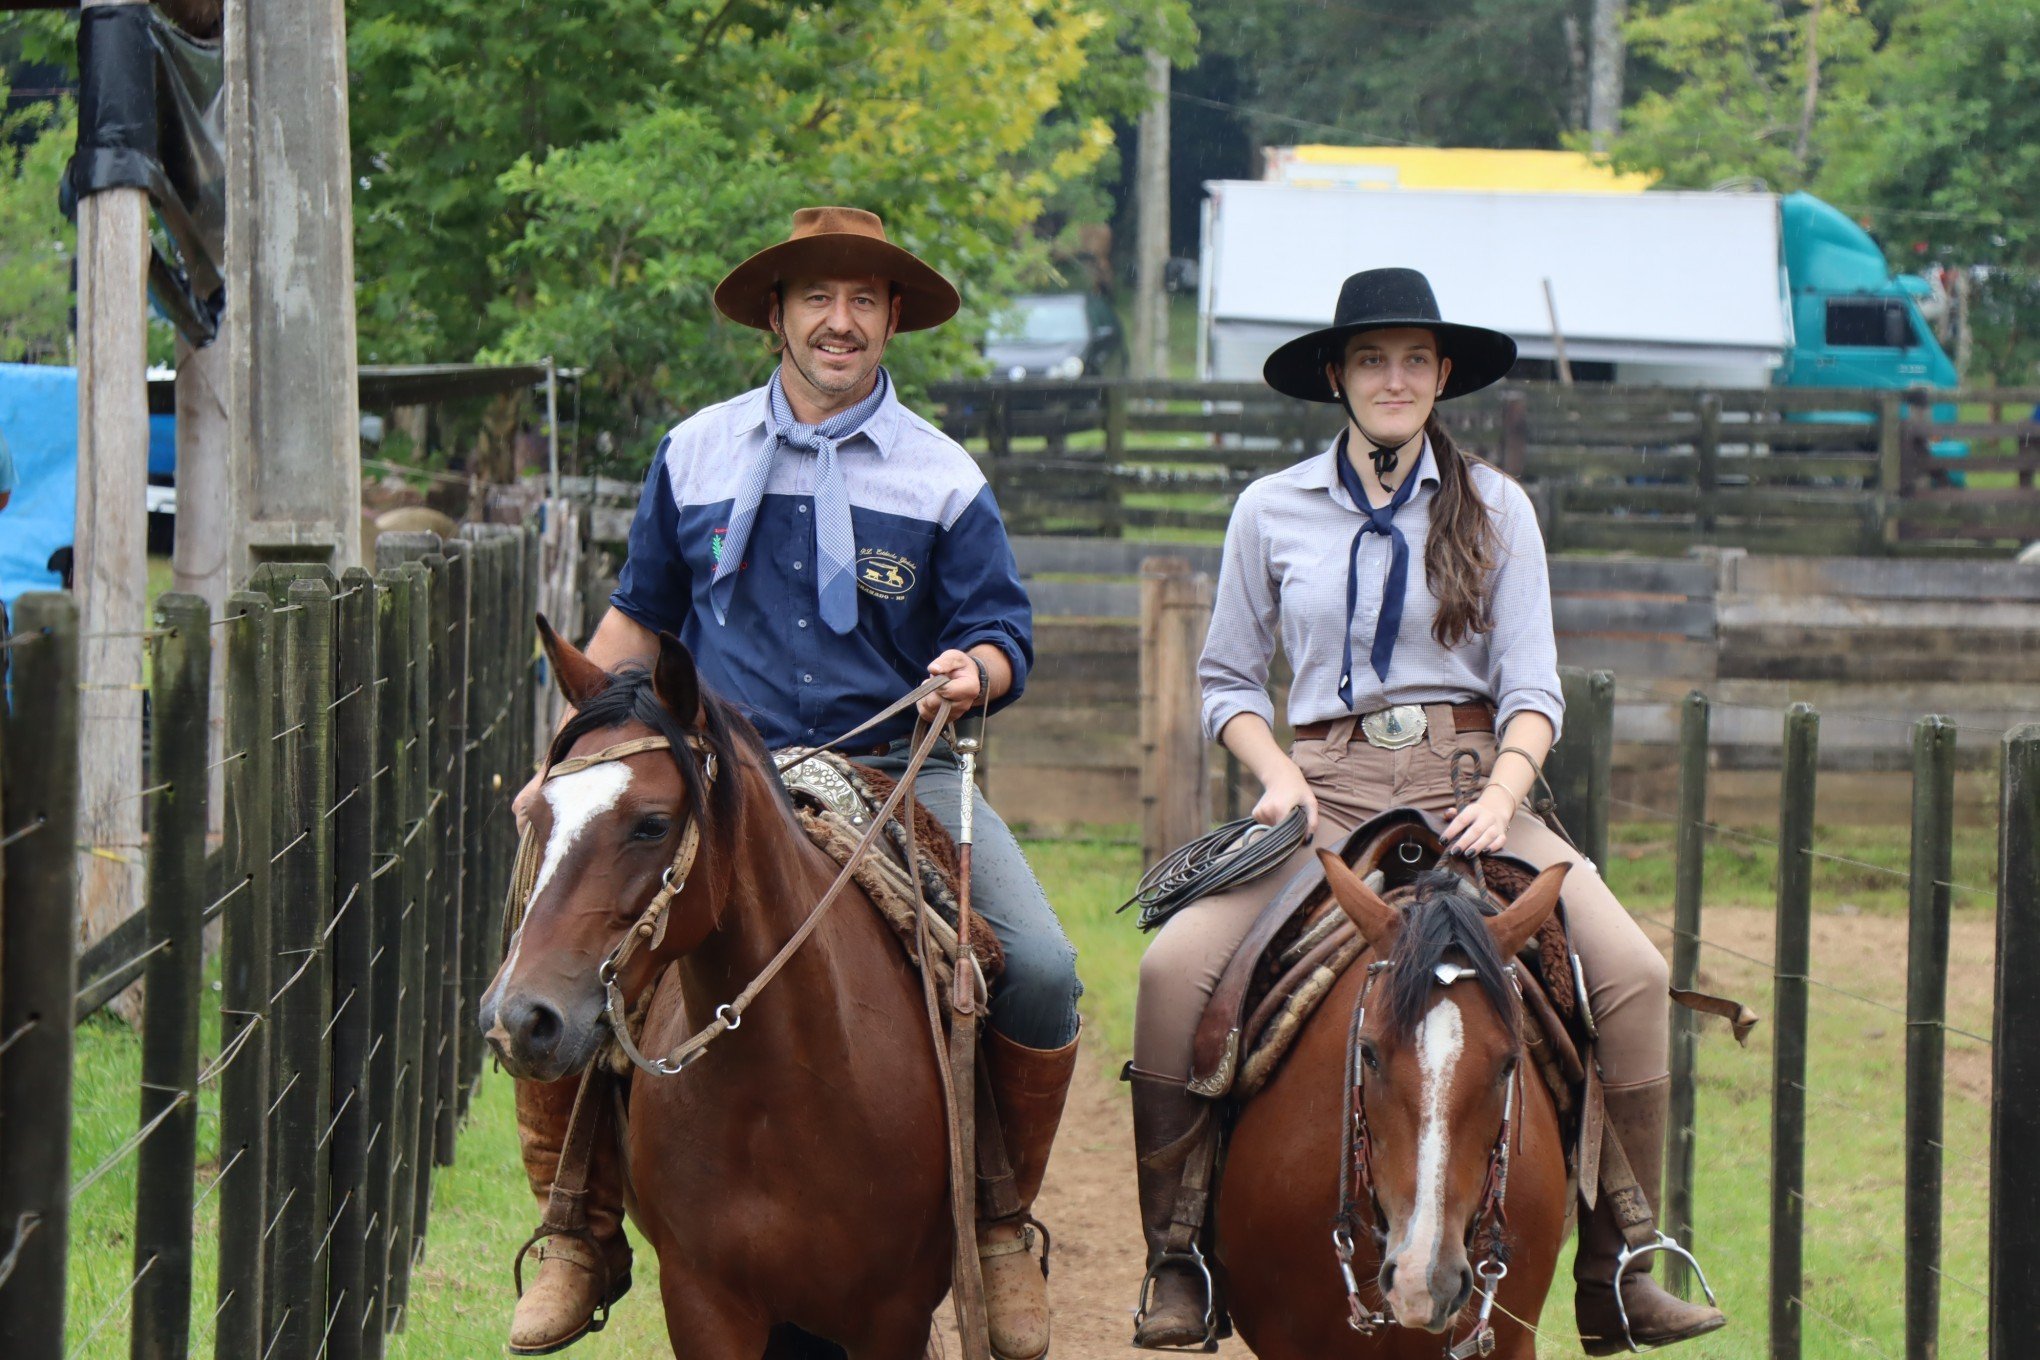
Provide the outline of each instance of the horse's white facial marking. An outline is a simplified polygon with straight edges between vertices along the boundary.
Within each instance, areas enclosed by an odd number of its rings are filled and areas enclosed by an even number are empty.
[[[1450,1147],[1446,1111],[1464,1040],[1463,1019],[1457,1004],[1448,997],[1440,999],[1425,1016],[1416,1039],[1421,1082],[1416,1185],[1412,1218],[1396,1260],[1393,1303],[1398,1316],[1411,1319],[1429,1317],[1432,1307],[1430,1281],[1443,1240],[1442,1221]]]
[[[536,901],[582,834],[593,821],[616,805],[633,777],[629,766],[621,761],[612,761],[549,780],[543,787],[543,794],[551,809],[553,820],[546,848],[529,901]],[[498,975],[500,988],[515,972],[521,947],[522,925],[511,939],[509,959]]]

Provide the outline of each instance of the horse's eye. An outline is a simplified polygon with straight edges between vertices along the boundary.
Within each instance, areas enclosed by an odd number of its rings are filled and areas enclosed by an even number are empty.
[[[651,842],[662,840],[670,829],[670,821],[663,817],[652,816],[641,819],[634,827],[631,834],[633,840]]]
[[[1511,1055],[1502,1063],[1498,1080],[1505,1083],[1514,1075],[1519,1060],[1516,1055]]]
[[[1361,1058],[1366,1068],[1370,1071],[1378,1073],[1380,1069],[1378,1056],[1372,1044],[1363,1042],[1361,1046]]]

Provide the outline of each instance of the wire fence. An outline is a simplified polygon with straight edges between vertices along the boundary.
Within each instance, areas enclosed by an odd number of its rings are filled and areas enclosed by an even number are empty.
[[[536,540],[527,531],[479,528],[462,540],[386,536],[377,573],[266,565],[215,620],[193,596],[164,596],[152,628],[117,635],[150,649],[148,772],[135,793],[81,815],[76,794],[80,633],[67,596],[24,596],[8,638],[12,707],[0,729],[0,839],[9,909],[0,922],[0,1220],[0,1355],[28,1360],[125,1352],[309,1359],[382,1355],[427,1239],[435,1168],[450,1164],[483,1051],[468,1017],[496,962],[497,916],[513,854],[508,804],[531,760]],[[144,907],[70,967],[75,893],[80,855],[120,855],[144,876]],[[146,988],[140,1049],[115,1026],[81,1023],[137,981]],[[142,842],[93,841],[103,815],[140,802]],[[225,843],[206,842],[206,804],[215,770],[224,801]],[[212,648],[223,649],[223,711],[212,712]],[[200,940],[216,919],[222,932],[210,966]]]
[[[1955,727],[1936,717],[1903,722],[1914,785],[1909,851],[1882,862],[1820,830],[1815,821],[1820,714],[1801,703],[1785,712],[1776,833],[1709,819],[1710,717],[1722,705],[1695,693],[1683,705],[1676,807],[1612,795],[1605,730],[1575,743],[1599,767],[1555,777],[1566,823],[1599,829],[1588,855],[1607,865],[1609,810],[1673,831],[1671,909],[1631,905],[1638,922],[1672,955],[1672,985],[1734,995],[1757,1005],[1766,1019],[1743,1052],[1720,1027],[1673,1008],[1673,1116],[1663,1226],[1697,1245],[1728,1310],[1745,1326],[1766,1328],[1769,1356],[2012,1355],[2009,1315],[2027,1305],[2006,1295],[2004,1281],[2031,1270],[2034,1245],[1991,1211],[2008,1193],[1996,1179],[2024,1147],[2006,1140],[2030,1097],[2012,1092],[2004,1074],[2023,1070],[2032,1031],[2012,1026],[2009,1010],[2030,988],[2003,986],[2008,950],[2040,916],[2040,887],[2016,826],[2000,834],[1994,884],[1956,876]],[[2004,812],[2032,823],[2040,780],[2040,727],[2006,736],[2000,754]],[[1756,856],[1770,874],[1770,906],[1751,906],[1747,871],[1722,874],[1710,855]],[[1846,904],[1870,883],[1899,896],[1902,912]],[[1691,1293],[1694,1283],[1674,1269],[1673,1284]]]

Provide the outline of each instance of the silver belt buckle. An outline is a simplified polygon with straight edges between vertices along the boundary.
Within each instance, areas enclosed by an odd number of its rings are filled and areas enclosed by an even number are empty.
[[[1397,750],[1412,746],[1423,739],[1428,729],[1428,720],[1422,705],[1403,704],[1368,713],[1361,718],[1360,726],[1365,737],[1372,744],[1385,750]]]

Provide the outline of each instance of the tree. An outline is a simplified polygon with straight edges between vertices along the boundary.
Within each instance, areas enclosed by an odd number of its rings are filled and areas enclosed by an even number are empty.
[[[75,109],[68,100],[29,104],[11,113],[0,113],[0,361],[59,362],[68,354],[71,329],[70,266],[75,253],[75,231],[57,207],[57,185],[76,138]],[[7,108],[9,88],[4,72],[0,70],[0,110]]]
[[[1625,29],[1632,58],[1644,68],[1645,88],[1626,110],[1610,152],[1618,168],[1655,171],[1667,187],[1706,188],[1728,180],[1758,180],[1777,192],[1814,186],[1831,155],[1848,156],[1884,107],[1874,99],[1886,62],[1880,60],[1880,33],[1854,0],[1682,0],[1653,11],[1633,11]]]
[[[1386,0],[1301,4],[1291,0],[1200,0],[1192,11],[1202,32],[1205,59],[1236,91],[1258,144],[1326,141],[1339,143],[1400,142],[1450,146],[1556,148],[1564,134],[1585,126],[1587,89],[1587,34],[1591,0],[1439,0],[1425,7],[1397,6]],[[1194,75],[1185,89],[1199,89]]]

